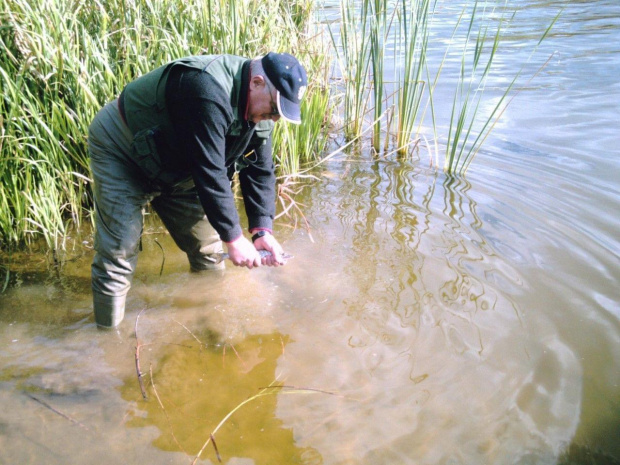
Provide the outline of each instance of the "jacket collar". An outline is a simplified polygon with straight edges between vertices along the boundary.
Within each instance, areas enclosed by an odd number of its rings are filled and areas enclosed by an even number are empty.
[[[249,58],[242,66],[241,80],[241,84],[239,96],[238,107],[238,115],[239,121],[242,121],[250,127],[254,126],[253,122],[247,120],[248,106],[248,100],[250,77],[250,67],[251,61]]]

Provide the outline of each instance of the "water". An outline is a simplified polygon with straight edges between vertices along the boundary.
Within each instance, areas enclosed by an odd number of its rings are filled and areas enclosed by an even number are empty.
[[[232,270],[216,275],[189,274],[186,261],[155,221],[150,219],[125,321],[117,331],[96,331],[91,314],[89,272],[92,250],[87,236],[66,254],[61,268],[52,270],[41,256],[13,257],[8,288],[0,297],[0,463],[190,463],[224,417],[248,398],[263,393],[234,412],[215,433],[219,453],[227,464],[554,464],[571,443],[575,459],[586,451],[599,452],[598,464],[620,461],[620,219],[620,152],[617,128],[620,115],[620,3],[610,0],[570,2],[525,1],[520,14],[527,16],[501,66],[517,70],[530,53],[517,51],[521,37],[534,36],[562,6],[564,12],[550,37],[526,69],[535,71],[552,53],[554,57],[534,81],[518,95],[464,179],[451,180],[429,168],[425,152],[414,162],[369,161],[369,157],[338,159],[323,167],[323,177],[299,198],[311,226],[312,240],[306,231],[280,222],[278,233],[287,250],[296,256],[283,269]],[[148,400],[143,400],[134,364],[137,343]],[[198,463],[217,463],[215,451],[208,443]],[[445,70],[447,88],[456,77]]]

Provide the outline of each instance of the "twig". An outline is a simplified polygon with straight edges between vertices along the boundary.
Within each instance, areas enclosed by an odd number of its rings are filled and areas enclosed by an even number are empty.
[[[280,198],[283,198],[289,201],[292,206],[296,210],[303,220],[305,224],[309,239],[313,242],[315,241],[312,236],[311,231],[310,225],[306,217],[303,212],[299,206],[304,204],[299,204],[287,193],[283,189],[279,193]],[[286,216],[291,216],[287,213],[288,207],[284,212],[276,216],[277,218],[286,212]]]
[[[131,410],[127,410],[124,415],[119,424],[118,425],[119,427],[125,424],[127,419],[132,413],[132,411]]]
[[[285,388],[302,392],[316,392],[339,396],[341,395],[332,392],[315,389],[297,388],[293,386],[279,385],[274,385],[273,383],[277,382],[277,378],[271,385],[261,388],[259,392],[239,404],[227,414],[210,434],[210,436],[206,441],[194,459],[191,465],[195,465],[209,442],[213,442],[216,453],[220,461],[219,453],[214,441],[214,436],[217,432],[236,411],[240,410],[245,405],[261,397],[274,394],[273,389],[278,388]]]
[[[42,400],[29,393],[24,392],[25,395],[47,408],[58,415],[83,428],[88,431],[90,431],[88,427],[76,420],[67,415],[51,406]]]
[[[146,392],[144,387],[143,378],[142,380],[143,374],[140,368],[140,361],[139,357],[141,345],[138,335],[138,325],[139,319],[142,314],[146,309],[145,306],[139,313],[136,319],[135,326],[136,347],[135,354],[135,362],[137,375],[139,384],[143,398],[146,400],[147,398]]]
[[[412,139],[407,143],[402,146],[395,149],[389,152],[388,153],[385,149],[383,155],[379,157],[379,156],[375,157],[374,160],[379,160],[388,158],[391,155],[395,153],[408,147],[413,144],[413,146],[410,150],[415,150],[420,142],[420,138],[414,138],[416,139]]]
[[[285,389],[294,391],[309,392],[314,392],[326,394],[336,396],[342,397],[341,395],[334,392],[313,388],[298,387],[290,385],[273,385],[271,386],[263,387],[258,389],[264,390],[271,389]]]
[[[214,436],[211,432],[210,436],[211,442],[213,445],[216,455],[217,458],[220,463],[222,462],[221,457],[218,450],[215,440]]]
[[[206,344],[205,344],[196,337],[193,332],[188,329],[185,325],[174,319],[173,320],[173,321],[185,329],[200,345],[201,350],[203,346],[206,347]]]
[[[248,368],[244,361],[240,356],[238,352],[232,343],[228,343],[233,350],[237,357],[240,361],[246,370]],[[225,349],[225,346],[224,347]]]
[[[161,277],[163,273],[164,266],[165,260],[165,252],[162,245],[158,242],[157,238],[154,238],[154,242],[159,246],[162,252],[162,261],[159,276]]]
[[[193,346],[179,343],[165,342],[155,342],[147,344],[142,344],[142,346],[153,345],[157,344],[164,345],[168,345],[181,347],[191,349],[193,349]]]
[[[223,418],[217,426],[212,432],[206,442],[205,442],[193,461],[191,465],[195,465],[198,460],[206,447],[213,439],[214,435],[229,418],[238,410],[246,404],[258,398],[270,394],[262,390],[262,391],[240,403]]]

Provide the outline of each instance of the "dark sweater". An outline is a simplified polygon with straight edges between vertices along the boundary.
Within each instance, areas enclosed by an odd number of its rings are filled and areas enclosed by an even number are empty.
[[[245,121],[250,60],[244,66],[244,76],[240,98],[238,119],[245,122],[240,136],[229,136],[229,129],[234,119],[230,96],[209,74],[180,66],[174,67],[168,80],[166,90],[166,102],[175,132],[179,150],[175,150],[175,160],[164,160],[176,168],[191,172],[199,197],[208,219],[223,241],[229,242],[239,237],[242,232],[230,182],[237,158],[255,151],[244,159],[249,165],[238,173],[250,229],[258,228],[271,229],[275,210],[275,178],[270,137],[265,145],[260,145],[261,140],[254,138],[254,123]]]

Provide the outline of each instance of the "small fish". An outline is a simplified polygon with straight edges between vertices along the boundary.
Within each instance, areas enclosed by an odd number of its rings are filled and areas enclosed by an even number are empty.
[[[218,253],[213,255],[212,253],[211,258],[216,265],[227,259],[231,259],[228,253]],[[258,250],[259,254],[261,258],[267,257],[272,255],[272,253],[266,250]],[[295,257],[291,255],[286,253],[282,253],[282,258],[285,262],[290,259]]]

